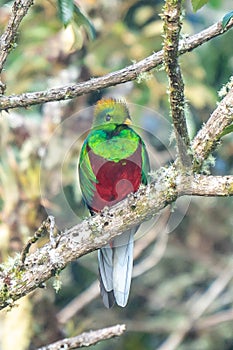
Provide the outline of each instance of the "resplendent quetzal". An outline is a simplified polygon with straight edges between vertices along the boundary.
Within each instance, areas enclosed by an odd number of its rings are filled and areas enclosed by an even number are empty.
[[[80,185],[83,197],[89,209],[92,214],[100,212],[106,206],[110,207],[122,200],[131,192],[136,192],[141,184],[146,185],[149,169],[149,160],[145,145],[140,136],[130,127],[131,121],[127,107],[125,103],[110,98],[100,100],[96,105],[94,111],[94,118],[92,127],[82,147],[79,163],[79,173]],[[114,238],[109,244],[98,251],[98,256],[100,279],[100,285],[101,293],[105,306],[109,308],[113,306],[115,302],[123,308],[127,303],[130,288],[133,262],[133,247],[134,235],[138,228],[138,226]]]

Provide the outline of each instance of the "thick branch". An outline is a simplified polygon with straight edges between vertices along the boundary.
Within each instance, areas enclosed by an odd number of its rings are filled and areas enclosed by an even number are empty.
[[[5,31],[2,35],[0,39],[0,74],[2,71],[3,67],[8,55],[10,52],[14,47],[14,45],[18,29],[21,22],[24,17],[33,3],[33,0],[15,0],[12,7],[12,13],[9,20],[7,27]]]
[[[233,176],[207,176],[197,174],[187,177],[182,177],[181,183],[178,187],[179,194],[201,196],[227,196],[233,194]]]
[[[123,69],[113,72],[102,77],[91,79],[85,82],[48,90],[30,93],[24,93],[19,95],[5,96],[0,96],[0,110],[7,110],[13,108],[26,107],[47,102],[63,100],[74,98],[94,91],[129,81],[135,80],[141,73],[149,71],[161,64],[163,61],[163,51],[159,51],[146,58]],[[233,21],[232,19],[224,29],[222,29],[221,21],[215,24],[199,33],[189,37],[180,42],[179,54],[183,54],[194,49],[213,38],[224,33],[232,27],[233,27]]]
[[[124,323],[123,325],[117,325],[110,327],[93,331],[83,333],[75,337],[63,339],[51,344],[42,347],[37,350],[59,350],[64,349],[68,350],[75,349],[83,347],[88,347],[97,343],[100,341],[109,339],[118,336],[122,335],[125,331],[126,330]]]
[[[24,263],[24,269],[20,269],[20,265],[4,270],[0,271],[0,309],[11,304],[15,300],[35,289],[66,266],[70,262],[106,244],[112,238],[124,231],[146,220],[155,214],[169,203],[174,201],[178,195],[175,183],[175,173],[172,166],[164,171],[159,180],[159,189],[156,190],[154,183],[150,184],[147,188],[141,188],[137,193],[133,194],[115,206],[105,211],[100,214],[85,220],[81,223],[68,230],[61,235],[56,247],[50,242],[46,244],[35,252],[27,256]]]
[[[171,112],[180,160],[182,165],[186,168],[190,163],[190,156],[188,151],[190,147],[190,143],[186,121],[185,114],[184,84],[178,60],[178,51],[181,25],[182,0],[166,0],[163,13],[164,25],[164,62],[169,81],[169,93]]]
[[[177,173],[175,167],[171,166],[166,169],[162,169],[156,180],[146,187],[141,189],[113,207],[104,211],[100,214],[85,220],[81,223],[64,232],[59,238],[56,247],[50,242],[35,252],[26,257],[23,270],[17,260],[12,268],[2,266],[0,277],[0,309],[12,304],[16,300],[40,286],[42,286],[44,282],[64,268],[70,262],[86,254],[103,246],[111,239],[122,232],[150,218],[163,208],[168,204],[175,201],[177,197],[185,194],[212,195],[226,196],[233,195],[233,176],[217,177],[207,177],[203,175],[187,177],[183,177]]]
[[[194,164],[194,170],[198,171],[201,167],[204,161],[215,148],[220,138],[222,133],[226,127],[233,123],[233,88],[232,88],[225,97],[219,104],[206,123],[198,133],[192,143]]]

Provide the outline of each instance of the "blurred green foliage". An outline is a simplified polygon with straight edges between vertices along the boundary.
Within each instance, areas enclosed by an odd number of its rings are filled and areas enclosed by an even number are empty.
[[[98,275],[96,253],[91,254],[70,265],[61,275],[62,287],[60,292],[56,295],[51,282],[46,290],[38,291],[19,306],[23,311],[25,322],[21,323],[22,313],[11,316],[18,325],[14,327],[9,320],[0,319],[2,339],[12,339],[13,345],[4,340],[1,345],[4,350],[16,345],[18,349],[26,349],[30,342],[32,348],[46,344],[63,336],[71,336],[91,328],[99,328],[117,323],[126,323],[128,332],[120,338],[97,344],[95,348],[101,350],[112,348],[113,350],[156,349],[179,324],[185,322],[191,300],[197,295],[202,295],[219,275],[232,254],[232,200],[228,198],[193,198],[189,201],[184,199],[178,202],[169,221],[171,233],[162,259],[145,273],[140,274],[147,258],[155,259],[153,253],[161,244],[155,233],[152,240],[134,262],[139,276],[133,279],[129,305],[124,309],[105,310],[99,295],[60,325],[57,318],[69,302],[89,287]],[[162,65],[136,81],[93,93],[70,101],[49,103],[43,106],[3,113],[0,121],[1,141],[0,180],[0,257],[2,261],[20,251],[24,243],[49,213],[55,214],[57,225],[62,228],[70,226],[87,215],[77,185],[76,166],[80,147],[91,124],[92,105],[104,95],[126,98],[135,123],[140,129],[148,144],[153,170],[171,161],[175,152],[172,140],[167,91],[167,79]],[[19,31],[16,46],[9,56],[2,77],[7,86],[7,95],[50,88],[84,80],[111,72],[141,59],[162,48],[162,22],[160,18],[163,2],[154,0],[138,1],[78,1],[78,7],[90,23],[89,27],[69,19],[62,19],[57,2],[37,0],[23,21]],[[228,80],[233,70],[232,51],[232,33],[230,32],[185,55],[180,59],[186,85],[185,92],[188,103],[187,113],[190,132],[193,136],[215,108],[219,90]],[[193,329],[177,349],[182,350],[229,350],[233,348],[232,320],[207,327]],[[222,18],[232,3],[227,0],[221,2],[213,0],[194,15],[187,1],[182,35],[195,33]],[[215,154],[215,165],[209,170],[214,174],[227,174],[233,171],[233,142],[232,133],[225,135]],[[231,311],[233,307],[233,285],[231,282],[224,291],[210,306],[205,317],[217,317],[218,313]],[[5,1],[0,8],[0,30],[3,31],[9,18],[11,2]],[[137,249],[149,239],[149,232],[136,241]],[[16,341],[13,334],[16,328],[22,339]],[[156,232],[164,229],[158,224],[152,231]]]

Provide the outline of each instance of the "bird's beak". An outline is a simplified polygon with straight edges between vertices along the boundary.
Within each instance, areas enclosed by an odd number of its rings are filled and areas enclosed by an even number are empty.
[[[127,120],[124,121],[124,124],[128,125],[132,125],[132,122],[130,118],[129,117],[125,119]]]

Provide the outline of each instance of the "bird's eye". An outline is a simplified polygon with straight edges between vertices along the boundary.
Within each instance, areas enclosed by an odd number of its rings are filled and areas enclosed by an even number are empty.
[[[110,121],[111,119],[111,115],[107,114],[106,113],[106,118],[105,116],[106,121]]]

